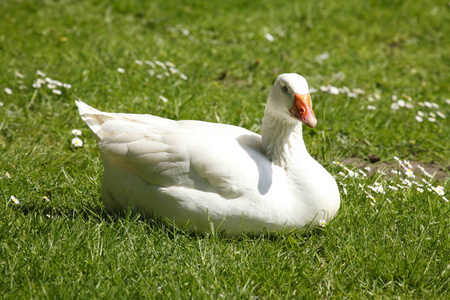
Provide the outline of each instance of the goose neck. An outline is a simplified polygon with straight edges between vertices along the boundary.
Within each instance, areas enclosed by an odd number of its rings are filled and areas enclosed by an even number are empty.
[[[291,122],[280,118],[266,112],[266,113],[262,121],[262,144],[263,150],[269,159],[275,164],[284,168],[293,163],[297,164],[302,157],[309,156],[304,143],[302,133],[302,126],[301,122]]]

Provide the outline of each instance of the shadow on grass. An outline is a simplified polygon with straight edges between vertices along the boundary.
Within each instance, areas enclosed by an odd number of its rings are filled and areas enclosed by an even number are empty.
[[[77,208],[71,208],[63,206],[55,206],[51,203],[47,202],[40,202],[36,203],[23,203],[17,208],[22,212],[24,216],[31,215],[36,215],[45,216],[49,218],[56,216],[70,218],[79,218],[85,221],[103,223],[113,226],[125,222],[144,225],[148,234],[161,233],[173,239],[181,235],[188,238],[195,239],[199,239],[218,240],[232,242],[248,242],[267,241],[275,243],[286,242],[291,246],[297,248],[302,245],[307,243],[311,237],[318,237],[326,234],[326,230],[319,228],[309,231],[294,231],[270,232],[264,231],[260,234],[256,234],[244,233],[239,236],[232,236],[223,231],[213,228],[205,232],[199,232],[175,225],[175,222],[157,217],[152,218],[144,216],[130,207],[127,211],[113,212],[108,212],[102,205],[88,206],[84,206]]]

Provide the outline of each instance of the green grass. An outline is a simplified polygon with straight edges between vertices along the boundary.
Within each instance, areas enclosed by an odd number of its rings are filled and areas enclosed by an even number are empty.
[[[355,157],[367,161],[369,154],[379,155],[381,162],[396,164],[392,156],[441,167],[444,177],[431,181],[432,186],[442,185],[448,191],[450,146],[449,133],[450,105],[444,101],[450,97],[449,7],[447,1],[287,1],[148,1],[144,4],[137,1],[23,1],[0,1],[0,103],[0,175],[10,174],[0,179],[0,295],[7,299],[30,298],[161,298],[228,299],[265,298],[269,299],[306,298],[386,298],[443,299],[449,297],[450,273],[449,204],[433,191],[418,192],[415,187],[391,191],[388,185],[404,184],[401,178],[376,174],[368,179],[341,176],[342,167],[333,165],[331,161]],[[78,99],[106,111],[149,113],[176,119],[195,119],[239,125],[258,132],[267,94],[276,75],[287,72],[301,73],[315,89],[327,85],[363,89],[366,93],[355,98],[320,92],[311,95],[319,122],[317,129],[305,129],[305,140],[311,154],[336,176],[348,194],[342,193],[342,207],[336,219],[325,227],[304,236],[288,233],[231,239],[215,232],[198,235],[129,213],[120,216],[106,214],[99,199],[102,167],[94,139],[78,116],[73,100]],[[149,66],[135,64],[136,60],[171,61],[189,80],[173,75],[160,79],[148,75]],[[37,90],[32,87],[39,69],[49,77],[73,85],[58,96],[45,87]],[[74,127],[83,130],[84,147],[74,148],[70,144]],[[392,94],[409,101],[414,107],[391,110]],[[381,183],[387,194],[371,192],[367,186]],[[439,111],[447,116],[430,123],[427,118]],[[425,114],[423,123],[414,120],[419,110]],[[437,104],[438,108],[419,105],[425,101]],[[316,59],[322,53],[330,54],[327,60]],[[21,202],[17,206],[9,199],[13,195]],[[272,43],[265,38],[266,32],[275,37]],[[377,198],[373,207],[367,193]],[[166,103],[157,99],[161,95],[170,100]],[[368,105],[376,106],[376,110],[367,110]],[[368,101],[378,94],[380,100]]]

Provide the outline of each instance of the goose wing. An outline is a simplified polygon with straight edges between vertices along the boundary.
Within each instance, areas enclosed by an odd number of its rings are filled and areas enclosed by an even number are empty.
[[[259,192],[265,193],[270,186],[271,163],[261,152],[261,137],[256,134],[245,129],[229,125],[215,124],[197,121],[174,121],[149,115],[117,114],[105,113],[92,109],[92,111],[79,112],[97,136],[99,147],[103,158],[132,170],[144,180],[150,184],[163,187],[180,186],[216,193],[227,199],[236,198],[245,194]]]

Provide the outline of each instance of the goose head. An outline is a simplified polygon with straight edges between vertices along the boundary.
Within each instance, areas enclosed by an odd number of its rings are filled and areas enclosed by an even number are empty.
[[[316,127],[317,120],[312,109],[312,104],[309,92],[308,84],[304,77],[294,73],[288,73],[278,76],[270,92],[266,107],[266,111],[271,113],[291,124],[300,122],[312,128]]]

